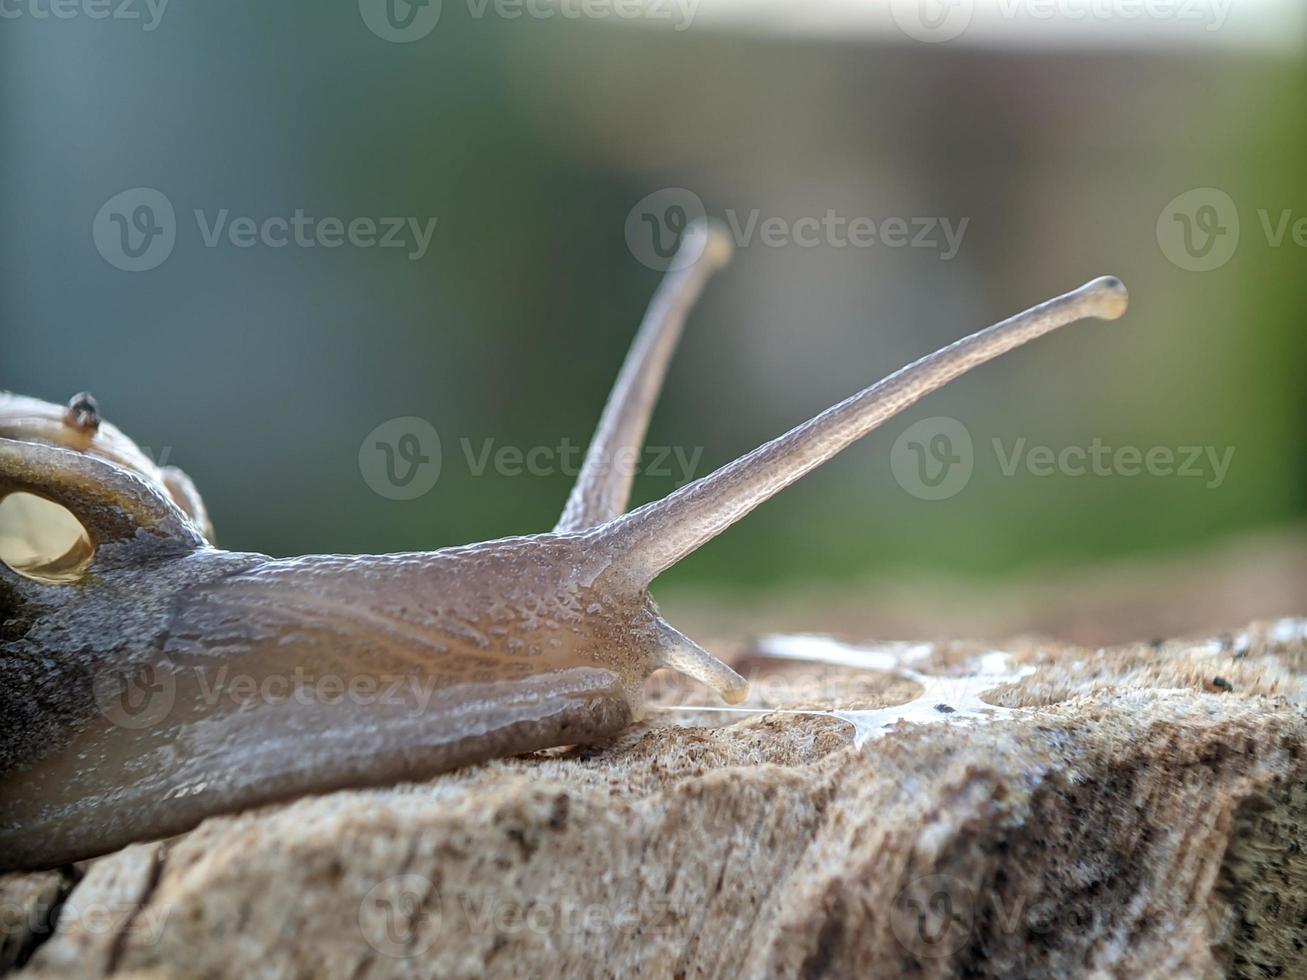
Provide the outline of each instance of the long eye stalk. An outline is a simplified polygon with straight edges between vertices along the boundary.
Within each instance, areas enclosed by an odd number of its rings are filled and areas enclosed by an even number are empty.
[[[1116,319],[1126,311],[1128,297],[1124,285],[1115,277],[1102,277],[958,341],[903,368],[768,443],[661,500],[647,504],[605,525],[600,533],[617,554],[620,571],[645,584],[719,534],[762,503],[926,395],[977,366],[1057,328],[1085,318]]]
[[[577,480],[555,530],[560,532],[584,530],[610,520],[624,512],[630,495],[635,470],[626,455],[640,450],[665,374],[691,308],[711,274],[728,264],[733,246],[724,228],[705,222],[697,222],[688,227],[669,272],[652,299],[605,406]]]

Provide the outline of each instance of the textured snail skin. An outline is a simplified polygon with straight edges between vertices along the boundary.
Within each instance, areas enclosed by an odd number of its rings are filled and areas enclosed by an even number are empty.
[[[7,733],[0,783],[0,853],[8,867],[45,867],[113,849],[132,840],[178,833],[209,815],[338,788],[385,784],[549,746],[592,741],[620,732],[639,711],[642,680],[655,667],[660,642],[649,594],[596,586],[604,567],[581,535],[543,535],[424,554],[375,556],[312,556],[282,561],[206,548],[165,556],[129,543],[108,558],[123,560],[81,595],[54,585],[25,588],[17,611],[20,636],[6,635],[0,665],[0,715]]]
[[[626,506],[633,474],[606,462],[641,444],[663,375],[693,299],[731,251],[723,234],[697,225],[683,240],[687,258],[657,292],[600,422],[572,500],[555,533],[505,539],[427,553],[374,556],[310,556],[286,560],[217,550],[204,506],[191,480],[176,468],[159,468],[125,435],[101,419],[93,398],[79,394],[65,407],[0,391],[0,498],[21,491],[61,504],[83,524],[95,555],[79,581],[51,585],[0,564],[0,869],[52,866],[187,829],[208,816],[332,789],[423,779],[463,765],[547,747],[595,742],[623,730],[641,710],[644,679],[658,667],[672,667],[703,680],[732,702],[745,697],[745,681],[659,618],[645,578],[617,559],[630,549],[603,529]]]
[[[80,395],[66,408],[0,393],[0,499],[18,491],[64,506],[84,525],[94,556],[76,581],[44,582],[0,564],[0,869],[47,867],[104,853],[128,842],[182,832],[207,817],[316,792],[426,778],[459,766],[543,748],[600,741],[619,732],[641,713],[644,679],[664,666],[700,680],[734,703],[748,694],[746,681],[661,619],[647,589],[655,577],[768,498],[920,398],[969,369],[1044,333],[1084,317],[1115,319],[1125,311],[1125,289],[1116,279],[1100,279],[963,339],[904,368],[699,481],[625,514],[632,472],[605,463],[642,444],[653,402],[691,299],[729,253],[722,231],[696,227],[686,236],[695,256],[667,278],[651,306],[602,416],[575,490],[555,531],[424,553],[279,559],[215,549],[200,499],[183,473],[155,468],[125,436],[100,422],[92,400]]]

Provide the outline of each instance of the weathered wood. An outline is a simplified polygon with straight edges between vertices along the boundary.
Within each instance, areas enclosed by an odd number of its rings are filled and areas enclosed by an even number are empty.
[[[1307,710],[1303,702],[1307,632],[1302,621],[1281,620],[1207,640],[1088,650],[1026,639],[1006,648],[1011,663],[1036,672],[985,697],[1017,711],[986,723],[960,723],[940,709],[938,723],[901,725],[857,748],[850,725],[836,718],[799,714],[658,714],[608,746],[547,753],[467,769],[425,784],[329,795],[208,822],[169,842],[135,846],[90,864],[25,969],[28,975],[579,977],[1307,976]],[[919,688],[902,674],[744,658],[762,702],[776,708],[868,708],[909,700]],[[984,647],[936,646],[912,670],[957,680],[959,701],[978,692],[972,669]],[[0,896],[22,887],[51,889],[51,875],[5,877]]]

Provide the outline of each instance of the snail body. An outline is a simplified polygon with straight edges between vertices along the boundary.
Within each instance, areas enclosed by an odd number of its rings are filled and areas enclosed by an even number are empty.
[[[562,517],[554,531],[423,553],[282,558],[218,550],[200,497],[183,473],[158,469],[82,397],[66,408],[0,393],[0,499],[23,493],[67,508],[85,530],[87,547],[52,564],[55,574],[0,565],[0,868],[42,868],[107,852],[132,841],[183,832],[208,816],[324,791],[418,779],[487,759],[610,738],[641,716],[644,680],[657,668],[672,668],[704,682],[732,703],[748,693],[744,679],[663,620],[648,590],[653,579],[790,483],[949,379],[1040,334],[1085,316],[1113,319],[1125,311],[1125,290],[1116,279],[1100,279],[928,356],[667,498],[625,512],[633,476],[609,462],[641,444],[663,376],[692,301],[730,252],[722,232],[696,224],[685,235],[686,255],[656,295],[620,373]]]

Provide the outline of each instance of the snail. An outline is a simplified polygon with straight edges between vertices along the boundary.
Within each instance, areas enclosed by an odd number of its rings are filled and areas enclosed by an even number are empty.
[[[650,582],[763,502],[922,397],[981,363],[1079,318],[1116,319],[1128,301],[1120,280],[1102,277],[928,355],[709,475],[627,512],[633,469],[613,462],[641,447],[658,391],[692,303],[732,250],[723,229],[700,223],[686,230],[678,257],[655,294],[614,385],[561,518],[553,531],[419,553],[278,558],[218,550],[199,495],[182,472],[157,468],[82,395],[65,407],[0,394],[0,509],[18,498],[56,504],[74,516],[82,532],[76,545],[43,563],[0,562],[0,868],[46,868],[187,830],[205,818],[314,793],[416,780],[487,759],[609,739],[641,716],[644,680],[658,668],[670,668],[703,682],[732,704],[745,698],[748,685],[738,674],[664,620],[649,593]]]

